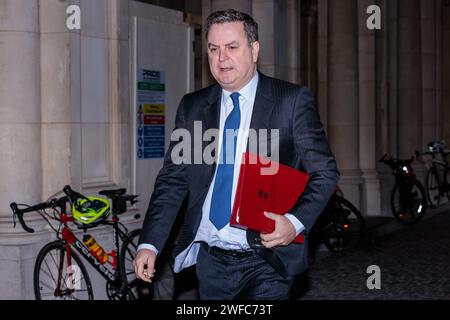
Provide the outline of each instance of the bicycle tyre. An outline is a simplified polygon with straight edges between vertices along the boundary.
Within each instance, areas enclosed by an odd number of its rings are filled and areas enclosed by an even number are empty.
[[[450,169],[447,168],[444,173],[445,175],[445,179],[444,181],[445,185],[444,186],[448,201],[450,204]]]
[[[63,294],[64,291],[68,291],[72,290],[67,287],[67,271],[68,271],[66,255],[66,249],[65,242],[61,240],[57,240],[46,245],[41,249],[37,257],[34,269],[33,277],[34,281],[34,289],[36,301],[46,299],[47,294],[49,299],[61,299],[66,300],[66,298],[78,300],[78,297],[88,300],[93,300],[93,292],[91,283],[85,267],[78,255],[71,249],[71,260],[72,266],[78,267],[80,272],[79,279],[79,283],[75,284],[80,286],[80,290],[76,289],[67,296]],[[59,272],[63,272],[65,276],[61,276],[63,279],[60,284],[61,288],[57,289],[56,286]],[[44,295],[42,291],[45,287],[52,290]],[[79,276],[76,274],[75,279]]]
[[[150,284],[140,280],[137,280],[137,284],[127,292],[128,299],[166,300],[170,300],[173,299],[175,291],[175,282],[172,268],[168,262],[164,257],[159,256],[156,261],[155,271],[156,270],[155,276]],[[136,253],[141,230],[137,229],[129,233],[128,238],[124,240],[120,252],[119,262],[121,266],[121,279],[124,284],[128,284],[135,280],[136,280],[134,269],[132,262],[134,260]]]
[[[366,235],[366,224],[364,218],[360,212],[350,201],[339,195],[333,195],[334,199],[333,205],[327,209],[327,214],[329,218],[329,224],[322,229],[322,238],[325,245],[330,252],[341,252],[351,246],[358,245]]]
[[[408,184],[408,189],[410,185],[412,190],[407,190],[408,204],[408,205],[413,205],[417,209],[412,210],[408,210],[409,208],[402,208],[400,204],[402,201],[398,183],[395,184],[391,192],[391,209],[395,218],[402,223],[406,225],[412,225],[420,221],[426,212],[427,208],[427,200],[425,190],[421,183],[415,178],[412,183],[413,184]],[[410,199],[411,196],[415,196],[417,192],[420,193],[420,198],[416,199]],[[395,200],[398,199],[399,203],[399,208],[397,208]],[[418,190],[413,191],[415,186]]]
[[[440,180],[438,172],[436,168],[434,167],[433,167],[428,170],[426,177],[426,190],[427,198],[431,207],[435,208],[439,206],[441,197],[440,194]]]

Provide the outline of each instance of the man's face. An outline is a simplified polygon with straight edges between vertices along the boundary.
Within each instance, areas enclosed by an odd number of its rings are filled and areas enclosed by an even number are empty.
[[[245,32],[243,22],[232,22],[230,23],[216,24],[212,25],[208,33],[208,37],[207,41],[209,62],[211,73],[219,84],[227,91],[236,92],[246,85],[253,76],[256,69],[256,64],[259,51],[259,42],[254,42],[250,47]]]

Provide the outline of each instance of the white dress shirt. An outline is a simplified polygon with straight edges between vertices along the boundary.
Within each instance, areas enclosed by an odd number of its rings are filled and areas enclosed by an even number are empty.
[[[211,204],[211,200],[218,166],[216,166],[214,176],[203,205],[202,210],[202,218],[194,241],[182,252],[175,258],[174,271],[178,272],[185,268],[195,264],[201,241],[208,243],[209,246],[216,246],[224,249],[245,250],[250,248],[246,236],[246,231],[235,227],[232,227],[228,224],[220,230],[216,229],[209,219],[209,213]],[[253,77],[239,92],[239,99],[241,118],[236,148],[236,155],[234,167],[234,174],[232,187],[231,208],[233,207],[234,200],[242,158],[242,154],[246,151],[251,118],[255,99],[259,76],[257,71]],[[233,104],[230,95],[234,92],[229,92],[222,88],[220,115],[220,132],[217,150],[219,156],[221,153],[223,134],[223,130],[226,118],[233,109]],[[285,217],[289,219],[294,226],[298,234],[304,230],[303,224],[292,214],[286,213]],[[158,252],[156,248],[150,244],[140,244],[138,250],[146,248]]]

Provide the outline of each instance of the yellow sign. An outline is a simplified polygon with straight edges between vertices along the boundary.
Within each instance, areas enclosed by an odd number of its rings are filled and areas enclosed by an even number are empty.
[[[144,114],[164,114],[165,110],[165,105],[163,104],[144,104]]]

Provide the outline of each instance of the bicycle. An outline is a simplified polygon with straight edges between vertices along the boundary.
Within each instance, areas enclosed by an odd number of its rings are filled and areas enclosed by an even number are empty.
[[[341,252],[348,248],[359,244],[366,235],[366,223],[361,213],[350,201],[345,198],[341,189],[336,187],[326,207],[316,222],[310,234],[310,238],[313,248],[319,242],[323,242],[330,252]]]
[[[387,159],[387,155],[386,154],[378,161],[384,163],[390,167],[395,178],[395,184],[391,192],[391,209],[395,218],[402,223],[406,225],[412,225],[418,222],[423,217],[427,210],[427,202],[424,188],[420,182],[418,181],[411,165],[414,160],[414,156],[407,160],[394,159],[393,157]]]
[[[103,190],[98,193],[105,196],[111,200],[112,204],[111,208],[112,220],[102,219],[96,224],[77,226],[83,230],[85,235],[88,228],[103,225],[111,226],[113,233],[113,251],[106,255],[102,248],[97,246],[95,251],[87,247],[86,242],[79,240],[70,227],[68,223],[75,223],[73,204],[78,199],[82,199],[81,203],[83,207],[96,206],[101,206],[102,198],[87,197],[73,190],[69,186],[65,186],[62,190],[44,202],[31,206],[14,202],[10,204],[13,214],[14,228],[18,219],[23,229],[31,234],[35,231],[25,223],[24,214],[32,212],[38,212],[56,234],[56,240],[45,245],[40,251],[36,259],[33,277],[35,296],[37,300],[46,299],[85,299],[94,300],[92,285],[86,269],[79,255],[85,258],[90,265],[106,279],[106,292],[109,300],[151,298],[169,298],[174,286],[172,271],[169,265],[169,271],[170,275],[162,280],[162,272],[154,278],[151,285],[135,278],[134,269],[132,262],[136,254],[137,244],[141,230],[137,229],[130,232],[120,221],[119,216],[127,211],[127,203],[133,204],[137,202],[137,195],[126,195],[126,189]],[[156,269],[167,272],[168,264],[164,259],[159,259]],[[68,203],[72,205],[72,210],[68,214],[67,207]],[[63,191],[65,196],[56,198]],[[51,220],[56,221],[58,226],[53,225]],[[122,244],[119,249],[119,239]],[[45,211],[51,209],[51,213]]]
[[[416,151],[416,157],[418,158],[424,155],[431,155],[431,164],[428,168],[425,181],[426,191],[430,206],[434,208],[439,207],[442,197],[446,196],[450,203],[450,167],[448,159],[450,152],[449,150],[444,150],[445,144],[443,141],[434,141],[428,144],[428,150],[425,152]],[[437,154],[441,155],[442,160],[437,159]]]

